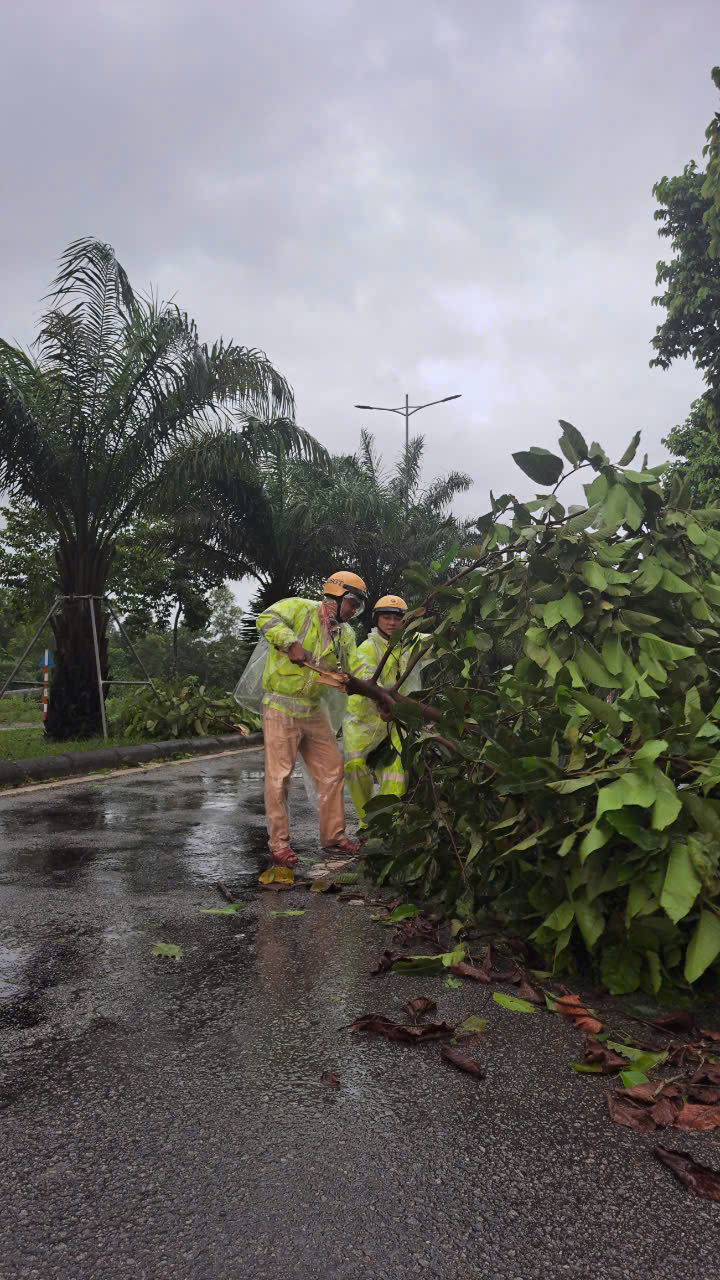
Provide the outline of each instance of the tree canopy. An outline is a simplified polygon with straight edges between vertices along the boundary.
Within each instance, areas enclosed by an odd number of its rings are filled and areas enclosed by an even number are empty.
[[[443,584],[421,563],[411,570],[425,600],[406,626],[428,632],[425,705],[391,690],[394,716],[404,739],[403,760],[412,777],[406,798],[378,797],[367,806],[378,845],[367,847],[379,878],[411,887],[413,894],[441,894],[460,927],[486,917],[528,937],[561,970],[588,959],[611,992],[654,991],[675,980],[698,981],[720,958],[720,540],[717,508],[693,509],[688,483],[676,476],[666,493],[660,483],[663,466],[630,468],[640,433],[617,463],[565,422],[559,450],[570,463],[565,475],[589,471],[585,507],[565,509],[557,492],[564,468],[561,456],[540,447],[514,455],[519,466],[544,489],[532,502],[504,494],[478,522],[473,562]],[[521,654],[508,662],[504,648],[512,635],[520,638]]]
[[[131,522],[181,494],[185,485],[219,473],[239,475],[251,468],[268,443],[312,458],[322,452],[309,435],[294,425],[292,389],[262,352],[219,339],[210,346],[201,342],[194,322],[175,305],[136,295],[110,245],[87,238],[73,242],[63,254],[37,340],[30,352],[0,340],[0,486],[14,499],[29,499],[55,537],[55,579],[64,604],[53,620],[55,661],[48,733],[59,739],[98,733],[100,720],[89,598],[104,595],[118,539]],[[107,676],[107,624],[101,612],[97,620],[101,670]],[[272,430],[257,424],[273,421]]]

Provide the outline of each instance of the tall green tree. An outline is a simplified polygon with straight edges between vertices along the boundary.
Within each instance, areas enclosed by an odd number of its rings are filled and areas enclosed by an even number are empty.
[[[220,469],[237,474],[249,468],[267,443],[267,433],[259,435],[257,421],[278,418],[283,425],[272,437],[300,454],[313,454],[314,442],[292,423],[293,399],[290,387],[262,352],[218,339],[211,347],[200,341],[194,322],[176,306],[136,295],[111,246],[87,237],[72,243],[63,255],[37,339],[30,352],[0,340],[0,489],[29,500],[46,518],[56,538],[55,560],[58,586],[66,601],[53,620],[56,661],[47,731],[56,740],[96,734],[101,724],[88,597],[104,595],[118,539],[130,521],[160,502],[162,493],[178,492],[183,476],[194,480]],[[106,620],[100,615],[98,640],[103,677],[107,676]]]
[[[707,384],[705,393],[693,403],[687,420],[674,428],[663,442],[678,460],[669,474],[679,471],[686,475],[697,502],[715,501],[720,491],[716,478],[720,475],[720,443],[717,436],[720,425],[720,113],[716,113],[707,130],[703,155],[706,165],[704,172],[692,159],[678,176],[662,178],[652,189],[659,206],[653,215],[659,224],[659,235],[669,240],[673,257],[657,263],[656,283],[661,289],[652,302],[667,312],[651,341],[656,353],[650,364],[667,370],[676,359],[691,359]],[[714,86],[720,90],[720,68],[712,69]]]

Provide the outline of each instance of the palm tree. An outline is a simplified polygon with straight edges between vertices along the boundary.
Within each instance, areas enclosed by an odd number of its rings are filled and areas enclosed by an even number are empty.
[[[315,501],[332,525],[337,554],[362,575],[368,586],[368,594],[372,601],[391,590],[413,595],[404,572],[411,562],[420,562],[427,565],[463,544],[472,522],[459,521],[452,513],[452,502],[456,495],[469,489],[472,483],[471,476],[456,471],[434,480],[425,488],[422,483],[424,436],[413,437],[406,457],[405,451],[389,474],[375,448],[374,436],[363,430],[358,453],[350,458],[335,459],[331,477],[321,477],[315,488]]]
[[[86,237],[71,244],[63,255],[36,341],[29,352],[0,340],[0,489],[27,499],[46,517],[56,536],[56,587],[65,602],[52,619],[56,661],[47,731],[56,740],[98,734],[101,722],[88,596],[103,596],[117,537],[133,517],[167,503],[168,496],[221,474],[249,475],[265,448],[282,445],[300,456],[317,456],[316,443],[293,424],[294,403],[291,388],[262,352],[220,340],[210,347],[200,342],[194,322],[174,305],[135,295],[111,246]],[[102,676],[107,678],[107,632],[102,610],[97,612]],[[266,420],[277,421],[277,428],[260,429]]]

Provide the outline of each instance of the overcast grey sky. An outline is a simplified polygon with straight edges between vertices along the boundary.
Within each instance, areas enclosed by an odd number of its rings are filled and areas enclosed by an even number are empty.
[[[637,427],[654,462],[661,457],[660,437],[684,416],[701,383],[691,367],[649,370],[649,343],[660,314],[650,306],[656,261],[665,251],[653,221],[652,183],[700,154],[706,126],[717,104],[709,70],[719,57],[720,7],[716,0],[514,0],[506,5],[475,0],[138,0],[25,0],[0,12],[2,158],[0,334],[28,342],[60,249],[71,239],[87,233],[110,241],[137,287],[152,283],[194,315],[208,341],[221,334],[264,349],[295,387],[299,421],[334,450],[354,448],[362,424],[375,429],[389,458],[402,446],[401,420],[357,412],[355,401],[399,405],[407,389],[415,402],[461,391],[463,399],[415,418],[427,435],[428,474],[459,467],[472,473],[476,486],[460,505],[469,514],[486,510],[488,489],[530,491],[510,453],[533,443],[553,447],[561,416],[619,453]]]

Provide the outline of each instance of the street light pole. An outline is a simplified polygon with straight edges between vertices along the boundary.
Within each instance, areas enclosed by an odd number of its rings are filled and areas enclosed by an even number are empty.
[[[386,407],[358,404],[353,407],[360,409],[395,413],[405,417],[405,451],[406,473],[405,512],[406,524],[409,510],[409,418],[419,411],[437,404],[444,403],[461,397],[461,392],[435,401],[416,406],[410,406],[408,393],[405,397],[405,405],[400,407]]]

